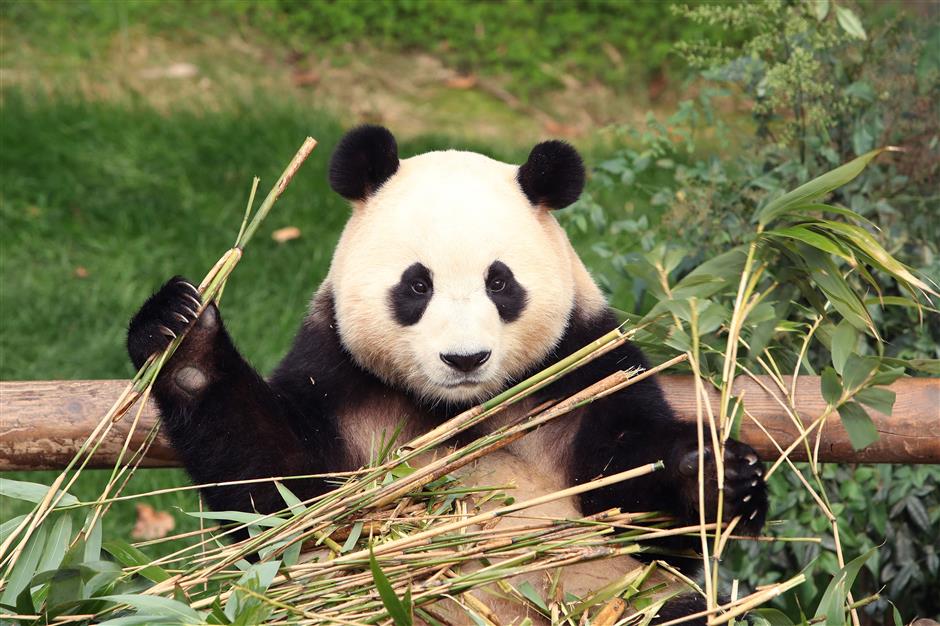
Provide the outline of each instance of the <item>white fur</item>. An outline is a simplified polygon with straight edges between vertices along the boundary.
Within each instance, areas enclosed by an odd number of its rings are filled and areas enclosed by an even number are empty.
[[[553,216],[546,209],[531,206],[515,179],[518,168],[469,151],[431,152],[401,161],[400,168],[375,195],[356,205],[337,247],[328,278],[334,290],[339,337],[356,361],[388,382],[437,401],[480,400],[494,394],[530,366],[546,357],[561,337],[575,302],[589,309],[601,307],[605,302]],[[389,290],[399,282],[403,270],[418,261],[432,272],[433,296],[419,323],[404,328],[395,321],[389,305]],[[527,304],[518,320],[504,323],[484,287],[487,270],[496,259],[506,264],[527,292]],[[438,357],[443,353],[471,353],[491,350],[489,361],[467,378],[455,372]]]

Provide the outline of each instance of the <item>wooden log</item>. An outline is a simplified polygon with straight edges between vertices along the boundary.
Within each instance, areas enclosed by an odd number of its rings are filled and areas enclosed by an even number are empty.
[[[95,380],[91,381],[34,381],[0,382],[0,470],[60,469],[66,465],[127,383],[120,380]],[[940,463],[940,379],[901,379],[890,387],[898,397],[891,417],[870,410],[880,437],[878,441],[861,451],[853,450],[837,415],[826,421],[820,448],[820,459],[827,462]],[[778,403],[754,381],[740,376],[736,381],[736,393],[743,394],[745,405],[784,448],[795,439],[797,429]],[[687,376],[660,376],[667,397],[681,419],[694,421],[696,417],[693,379]],[[797,402],[804,424],[808,424],[825,412],[826,402],[821,398],[819,378],[804,376],[798,381]],[[89,467],[109,467],[113,465],[132,422],[130,415],[115,425],[90,462]],[[763,460],[777,459],[778,451],[753,422],[746,418],[742,424],[742,439],[754,447]],[[158,438],[141,465],[148,467],[173,467],[179,464],[165,439]],[[158,417],[154,406],[150,403],[145,408],[129,449],[135,450]],[[803,446],[798,446],[790,456],[795,460],[806,459]],[[718,394],[711,390],[712,407],[718,407]],[[770,389],[775,387],[768,377],[760,381]]]

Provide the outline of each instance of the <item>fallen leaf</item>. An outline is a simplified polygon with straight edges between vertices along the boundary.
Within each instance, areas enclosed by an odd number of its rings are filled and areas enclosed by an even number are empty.
[[[135,525],[131,533],[132,538],[140,540],[149,540],[162,538],[167,536],[169,532],[175,528],[175,521],[172,515],[165,511],[158,511],[146,504],[136,504],[137,518]]]
[[[445,86],[453,89],[466,90],[475,87],[478,81],[476,75],[471,74],[469,75],[457,75],[447,79],[445,82]]]
[[[289,226],[274,231],[272,234],[272,239],[279,243],[284,243],[298,238],[302,235],[300,229],[294,226]]]
[[[89,277],[89,271],[83,266],[77,266],[74,270],[73,275],[77,278],[81,278],[81,279]]]
[[[292,82],[297,87],[310,87],[320,83],[321,76],[319,72],[312,70],[307,71],[295,71],[292,75]]]

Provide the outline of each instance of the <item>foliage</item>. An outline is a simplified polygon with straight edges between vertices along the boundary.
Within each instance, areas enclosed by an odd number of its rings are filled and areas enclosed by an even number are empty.
[[[825,465],[820,473],[827,487],[836,498],[835,511],[838,515],[844,549],[850,554],[860,554],[871,548],[878,548],[862,570],[856,589],[865,594],[880,590],[884,597],[866,609],[876,624],[890,610],[889,599],[907,619],[940,615],[936,591],[940,573],[937,526],[940,522],[940,507],[936,502],[936,493],[940,486],[940,466],[859,465],[855,466]],[[754,549],[740,550],[731,554],[730,568],[752,584],[764,584],[778,580],[783,572],[791,572],[811,562],[820,572],[835,573],[838,569],[831,537],[826,535],[826,523],[813,509],[812,499],[793,474],[784,474],[770,482],[771,519],[788,520],[784,531],[797,535],[823,535],[823,544],[762,544]],[[820,575],[811,578],[791,595],[783,598],[781,605],[791,615],[797,614],[799,607],[814,606],[814,600],[822,590],[826,578]]]
[[[835,256],[835,267],[864,302],[825,311],[803,368],[822,374],[837,402],[848,360],[879,358],[887,365],[894,358],[908,359],[913,373],[936,375],[940,346],[940,315],[921,316],[909,303],[904,286],[863,257],[817,238],[820,223],[844,229],[854,222],[857,235],[880,244],[934,286],[940,279],[938,252],[940,78],[933,41],[940,31],[936,24],[893,17],[860,35],[845,3],[780,3],[756,5],[708,5],[683,11],[699,21],[728,24],[751,35],[740,46],[686,45],[690,62],[704,68],[697,98],[681,103],[677,112],[662,122],[650,115],[643,126],[616,129],[624,144],[594,169],[590,193],[563,218],[581,242],[607,235],[592,250],[604,284],[618,306],[641,318],[666,297],[656,278],[637,269],[650,259],[667,261],[671,281],[681,280],[703,261],[752,240],[752,215],[796,183],[880,144],[897,144],[906,151],[881,157],[860,176],[832,194],[830,208],[791,223],[772,239],[781,256],[768,270],[780,284],[763,304],[766,320],[746,330],[752,343],[771,346],[782,371],[793,371],[795,352],[820,305],[802,285],[803,259],[820,260],[819,245]],[[820,476],[826,492],[842,496],[838,509],[844,544],[854,552],[888,542],[866,565],[858,584],[869,594],[885,585],[887,595],[907,615],[937,614],[934,591],[940,584],[934,553],[940,537],[937,524],[922,524],[940,515],[937,468],[861,467],[821,467]],[[773,547],[774,562],[792,566],[766,569],[763,545],[750,546],[732,556],[757,585],[775,579],[818,554],[815,578],[797,594],[802,607],[814,606],[826,578],[839,569],[828,537],[821,547],[781,542]],[[770,484],[779,496],[771,516],[787,520],[792,535],[815,536],[828,525],[812,510],[806,490],[792,488],[795,477],[779,475]],[[743,95],[754,116],[752,131],[728,124],[721,112]],[[856,402],[840,410],[842,420],[863,419]],[[887,615],[887,598],[863,609],[877,615]],[[743,364],[753,368],[762,350],[749,350]],[[861,396],[876,409],[879,394]],[[787,610],[797,615],[792,596]],[[870,525],[869,512],[881,521]],[[916,474],[917,488],[907,482]],[[848,479],[858,475],[860,486]]]

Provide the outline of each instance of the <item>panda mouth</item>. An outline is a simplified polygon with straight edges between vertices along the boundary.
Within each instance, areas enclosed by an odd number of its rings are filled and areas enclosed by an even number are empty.
[[[465,387],[474,387],[480,385],[483,381],[479,379],[473,378],[468,379],[464,379],[456,382],[445,383],[441,386],[451,389]]]

